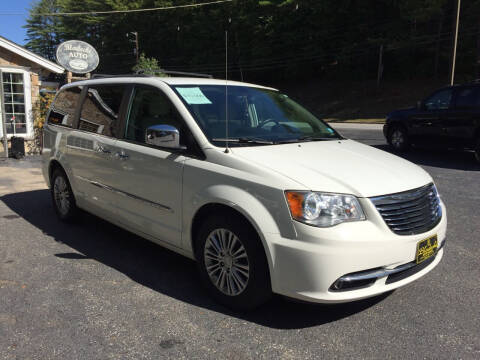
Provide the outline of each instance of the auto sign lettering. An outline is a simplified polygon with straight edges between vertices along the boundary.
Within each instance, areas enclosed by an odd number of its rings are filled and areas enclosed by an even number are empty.
[[[90,72],[96,69],[99,63],[99,57],[97,51],[89,44],[85,42],[76,40],[70,40],[59,45],[56,52],[57,62],[68,70],[74,73],[82,74]]]

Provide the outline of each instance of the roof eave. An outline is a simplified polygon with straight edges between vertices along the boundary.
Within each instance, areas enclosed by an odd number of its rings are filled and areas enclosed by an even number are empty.
[[[50,61],[30,51],[15,43],[11,42],[11,41],[0,36],[0,46],[19,55],[26,59],[33,62],[50,71],[59,74],[65,73],[65,69],[61,66]]]

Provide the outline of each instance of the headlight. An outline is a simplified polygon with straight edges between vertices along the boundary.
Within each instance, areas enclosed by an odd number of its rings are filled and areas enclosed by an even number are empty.
[[[285,194],[291,214],[294,219],[303,223],[319,227],[329,227],[345,221],[357,221],[364,220],[365,216],[361,207],[356,197],[351,195],[301,191],[286,191]]]

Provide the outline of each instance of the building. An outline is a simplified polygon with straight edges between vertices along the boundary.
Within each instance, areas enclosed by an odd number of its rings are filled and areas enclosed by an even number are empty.
[[[62,74],[66,71],[63,67],[40,56],[9,40],[0,36],[0,69],[3,75],[3,99],[0,100],[4,103],[7,133],[8,139],[13,136],[22,137],[28,142],[34,139],[34,121],[32,111],[32,107],[38,99],[42,89],[58,87],[58,83],[54,83],[46,81],[53,74]],[[0,117],[0,139],[3,138],[3,126],[2,121],[3,117]]]

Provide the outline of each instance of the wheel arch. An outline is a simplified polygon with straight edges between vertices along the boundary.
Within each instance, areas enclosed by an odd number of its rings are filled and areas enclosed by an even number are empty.
[[[231,216],[236,216],[244,220],[256,232],[260,239],[261,236],[259,229],[252,222],[242,211],[235,207],[218,202],[214,202],[205,204],[198,209],[192,221],[190,232],[190,239],[192,248],[195,253],[195,241],[199,231],[202,223],[206,218],[220,214],[230,213]]]
[[[389,136],[393,129],[397,128],[395,127],[400,127],[404,129],[407,133],[408,135],[409,130],[407,125],[403,119],[395,119],[397,120],[392,120],[390,124],[389,125],[389,130],[387,135]]]
[[[209,216],[230,212],[232,215],[242,217],[256,233],[262,244],[265,255],[267,259],[270,274],[270,278],[273,268],[273,250],[265,237],[270,233],[279,233],[281,232],[272,216],[259,200],[247,192],[229,186],[221,190],[228,192],[228,199],[235,199],[240,201],[234,202],[226,199],[227,197],[220,197],[212,198],[208,201],[204,201],[193,213],[192,220],[187,227],[188,233],[186,239],[189,243],[185,246],[190,246],[192,251],[193,257],[196,258],[195,251],[195,242],[202,220]],[[217,196],[219,189],[216,189]]]
[[[66,174],[66,172],[64,168],[58,160],[54,159],[52,159],[49,164],[48,170],[48,174],[49,186],[51,187],[52,182],[52,178],[53,174],[56,169],[60,169],[62,171]],[[68,176],[67,174],[67,178],[68,180]]]
[[[51,159],[49,164],[48,167],[48,175],[49,187],[53,186],[52,185],[52,177],[55,170],[58,169],[62,171],[65,175],[71,187],[74,194],[75,196],[75,191],[74,191],[72,182],[66,167],[58,160],[56,159]]]

